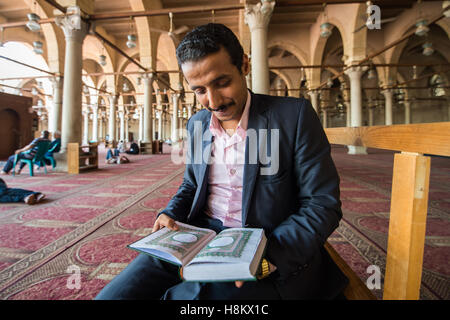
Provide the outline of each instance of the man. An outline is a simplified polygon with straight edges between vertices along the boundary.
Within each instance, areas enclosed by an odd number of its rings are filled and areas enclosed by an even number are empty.
[[[308,100],[253,94],[246,88],[246,76],[249,71],[249,61],[233,32],[221,24],[209,24],[193,29],[177,47],[177,57],[185,78],[201,104],[206,108],[192,116],[187,125],[189,134],[187,163],[183,181],[177,192],[155,221],[153,232],[163,227],[176,230],[178,221],[218,230],[236,226],[263,228],[268,238],[268,242],[263,263],[270,268],[268,274],[260,274],[258,281],[216,282],[212,283],[180,282],[177,267],[151,257],[141,254],[98,295],[96,299],[135,299],[139,298],[192,299],[334,299],[340,296],[348,280],[330,258],[322,245],[337,226],[342,215],[339,197],[339,178],[330,155],[330,147],[318,118]],[[246,161],[219,161],[222,159],[242,159]]]
[[[61,134],[58,130],[53,133],[53,138],[54,138],[50,144],[49,148],[44,157],[46,159],[44,160],[46,165],[51,165],[51,164],[50,160],[45,157],[53,157],[53,154],[56,153],[60,152],[61,146]]]
[[[8,159],[1,172],[2,175],[7,175],[13,168],[15,157],[17,156],[18,163],[20,159],[33,159],[37,152],[38,148],[38,143],[41,141],[49,141],[49,133],[46,129],[41,132],[41,137],[35,139],[28,145],[21,149],[16,150],[14,155],[10,156]],[[19,174],[25,165],[25,163],[20,162],[20,167],[17,173]]]
[[[134,141],[132,141],[129,149],[127,150],[126,151],[127,154],[139,154],[139,148],[138,144]]]
[[[36,192],[29,190],[18,188],[8,188],[5,181],[0,178],[0,203],[20,202],[24,202],[27,204],[32,205],[36,203],[41,202],[46,196],[40,192]]]
[[[49,147],[49,149],[46,155],[53,156],[53,153],[57,153],[60,152],[61,146],[61,134],[59,130],[55,131],[53,135],[54,135],[53,139]]]

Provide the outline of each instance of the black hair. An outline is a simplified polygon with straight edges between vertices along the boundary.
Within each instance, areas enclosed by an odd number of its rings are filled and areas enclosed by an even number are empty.
[[[48,139],[49,137],[49,131],[45,130],[44,130],[42,131],[41,132],[41,133],[43,137],[43,138]]]
[[[209,23],[195,28],[184,37],[178,46],[176,50],[177,59],[180,66],[184,63],[190,61],[197,61],[210,54],[218,52],[223,47],[228,53],[231,59],[232,64],[236,66],[241,73],[242,64],[244,51],[239,41],[233,32],[229,28],[222,24]]]

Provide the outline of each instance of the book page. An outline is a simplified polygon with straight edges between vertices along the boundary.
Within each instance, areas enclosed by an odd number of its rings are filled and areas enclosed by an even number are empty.
[[[231,228],[223,231],[215,237],[200,251],[189,264],[211,262],[230,262],[234,263],[239,262],[251,262],[255,254],[259,244],[263,236],[263,229],[249,228]]]
[[[165,260],[179,264],[184,264],[188,261],[215,235],[214,231],[207,229],[195,227],[184,223],[176,222],[179,227],[179,231],[173,231],[167,228],[163,228],[132,244],[128,247],[158,256]],[[175,259],[171,258],[170,256],[177,258]]]

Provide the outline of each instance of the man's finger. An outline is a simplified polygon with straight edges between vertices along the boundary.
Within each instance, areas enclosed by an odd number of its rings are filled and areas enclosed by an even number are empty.
[[[178,229],[178,225],[175,222],[175,220],[171,219],[170,219],[167,224],[167,227],[172,230],[175,231],[179,230]]]
[[[235,285],[237,288],[241,288],[243,286],[244,282],[245,281],[235,281]]]
[[[152,229],[152,233],[158,231],[160,229],[160,225],[158,221],[155,221],[154,225]]]

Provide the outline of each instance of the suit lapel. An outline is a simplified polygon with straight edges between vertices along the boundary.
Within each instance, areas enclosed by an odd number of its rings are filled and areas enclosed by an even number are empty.
[[[250,205],[250,203],[254,188],[257,175],[258,175],[260,165],[259,156],[259,129],[268,129],[268,120],[265,114],[267,107],[259,96],[252,94],[251,97],[251,102],[249,115],[245,151],[245,160],[243,176],[242,212],[242,226],[245,227]]]
[[[207,178],[205,181],[205,177],[207,172],[208,164],[210,163],[211,153],[211,149],[213,138],[212,134],[209,130],[210,121],[210,117],[209,116],[208,120],[202,123],[203,126],[202,131],[203,135],[202,140],[202,145],[201,164],[199,172],[199,182],[198,186],[204,187],[203,186],[204,183],[207,183]]]

